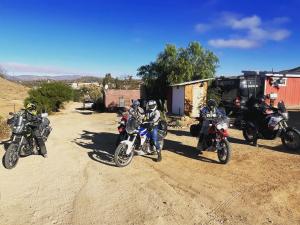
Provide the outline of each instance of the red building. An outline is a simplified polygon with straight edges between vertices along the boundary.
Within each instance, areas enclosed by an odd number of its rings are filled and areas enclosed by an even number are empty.
[[[264,77],[263,82],[264,80],[264,94],[270,97],[274,97],[274,103],[276,106],[278,101],[284,101],[287,107],[300,107],[300,67],[295,68],[290,70],[286,70],[274,73],[275,72],[261,72],[258,74],[262,77]]]
[[[109,110],[113,110],[117,108],[129,107],[131,105],[131,101],[133,100],[140,99],[141,97],[141,92],[138,88],[138,90],[124,90],[114,89],[110,89],[105,91],[104,100],[105,104],[105,108]]]

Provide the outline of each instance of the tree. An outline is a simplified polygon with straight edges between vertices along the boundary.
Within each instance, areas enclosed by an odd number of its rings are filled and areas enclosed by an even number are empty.
[[[149,97],[164,101],[165,97],[165,91],[168,86],[172,84],[190,81],[200,79],[213,78],[219,61],[216,55],[212,52],[203,48],[198,42],[192,42],[185,48],[181,48],[177,49],[175,45],[167,44],[163,52],[159,53],[157,59],[149,64],[139,67],[137,75],[142,78],[146,87],[146,92]]]
[[[51,112],[55,112],[59,110],[62,106],[64,102],[69,101],[71,100],[73,96],[73,92],[70,86],[67,85],[61,82],[53,82],[51,83],[43,83],[39,88],[35,89],[31,89],[28,93],[29,93],[29,97],[25,99],[24,105],[25,105],[30,102],[34,103],[38,106],[37,107],[38,112],[46,111],[50,113]]]

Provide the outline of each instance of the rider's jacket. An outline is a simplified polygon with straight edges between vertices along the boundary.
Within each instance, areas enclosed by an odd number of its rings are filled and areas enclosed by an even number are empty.
[[[160,118],[160,114],[159,109],[158,111],[157,109],[153,111],[149,110],[146,111],[146,120],[156,126],[157,125],[159,124]]]
[[[135,110],[132,106],[129,110],[129,116],[132,117],[136,118],[137,120],[142,121],[145,116],[145,114],[144,110],[140,107],[139,107],[136,109]]]
[[[200,114],[200,118],[206,119],[207,118],[211,116],[219,118],[220,117],[225,117],[226,115],[226,113],[220,108],[215,108],[212,110],[209,109],[209,107],[205,106],[202,109],[201,107]]]

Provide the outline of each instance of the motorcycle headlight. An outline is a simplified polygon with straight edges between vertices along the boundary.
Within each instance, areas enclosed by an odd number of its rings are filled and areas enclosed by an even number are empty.
[[[286,113],[282,113],[283,118],[287,120],[288,120],[288,116],[289,118],[288,113],[289,112],[284,112]]]
[[[224,130],[228,129],[228,125],[225,123],[218,123],[220,124],[216,124],[218,125],[216,126],[218,130],[224,129]]]
[[[23,128],[23,126],[15,126],[13,129],[13,133],[16,133],[17,134],[22,132]]]

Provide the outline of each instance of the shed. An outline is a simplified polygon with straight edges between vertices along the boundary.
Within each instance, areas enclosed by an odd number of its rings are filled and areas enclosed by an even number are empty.
[[[167,95],[168,111],[176,115],[187,115],[193,117],[199,117],[199,110],[202,105],[206,102],[207,91],[208,85],[208,81],[213,79],[201,79],[203,80],[198,80],[187,82],[171,85],[169,91]]]
[[[290,108],[299,107],[300,107],[300,73],[275,73],[277,74],[270,73],[266,73],[265,76],[265,89],[264,93],[268,96],[272,95],[276,97],[274,104],[277,104],[278,101],[284,101],[286,106]]]
[[[131,105],[131,101],[133,100],[140,99],[141,94],[139,89],[137,90],[130,90],[112,89],[108,89],[110,90],[105,90],[104,97],[105,108],[108,110],[113,110],[117,108],[129,107]]]

